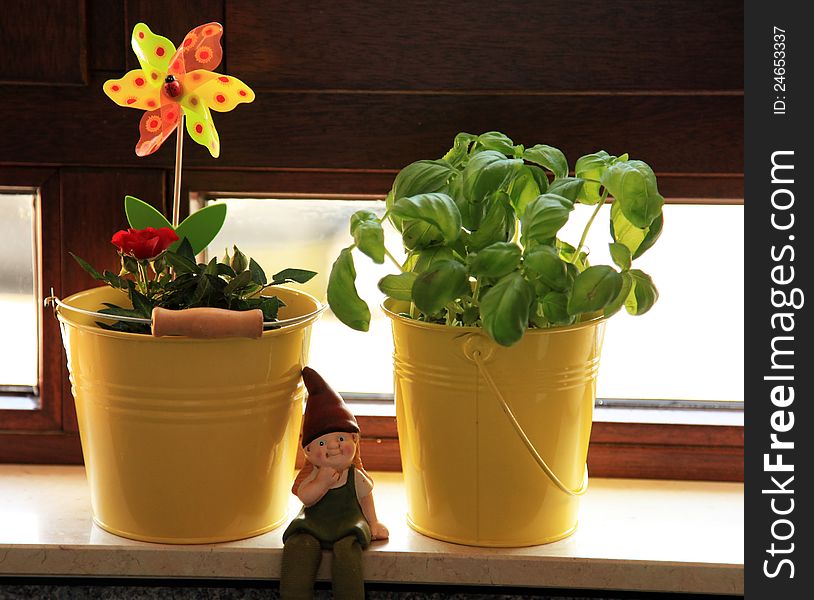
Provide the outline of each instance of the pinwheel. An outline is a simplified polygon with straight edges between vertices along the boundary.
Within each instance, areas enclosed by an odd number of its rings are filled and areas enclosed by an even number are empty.
[[[252,102],[256,95],[246,84],[235,77],[212,72],[220,63],[223,54],[220,42],[223,29],[220,24],[212,22],[195,28],[187,34],[180,48],[176,49],[170,40],[153,33],[145,23],[139,23],[134,27],[131,44],[142,68],[129,71],[123,78],[107,80],[102,89],[117,105],[145,110],[140,122],[140,138],[136,146],[137,156],[146,156],[156,151],[178,126],[185,116],[187,132],[195,142],[207,147],[213,157],[218,157],[220,149],[219,137],[209,110],[221,112],[230,111],[239,103]]]

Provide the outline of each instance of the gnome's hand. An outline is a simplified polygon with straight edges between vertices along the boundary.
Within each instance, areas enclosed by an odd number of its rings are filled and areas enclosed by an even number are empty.
[[[389,531],[383,523],[377,521],[370,524],[371,536],[373,540],[380,540],[389,538]]]
[[[316,481],[328,488],[330,487],[339,481],[341,475],[339,471],[329,466],[324,466],[319,469],[316,479]]]

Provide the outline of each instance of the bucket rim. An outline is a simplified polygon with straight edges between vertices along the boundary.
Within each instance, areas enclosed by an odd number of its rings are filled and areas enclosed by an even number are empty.
[[[136,340],[148,342],[185,343],[219,343],[225,340],[233,340],[239,338],[194,338],[183,336],[170,336],[158,338],[144,334],[106,330],[94,325],[87,325],[79,323],[63,314],[61,308],[55,305],[54,310],[57,319],[62,323],[71,327],[98,335],[126,340]],[[303,297],[314,305],[313,316],[298,323],[283,326],[278,329],[262,331],[261,340],[284,335],[308,327],[322,315],[322,303],[315,297],[308,293],[283,286],[277,286],[275,292],[284,291],[284,295],[288,294]],[[101,290],[113,289],[108,286],[98,286],[77,292],[61,300],[62,304],[68,305],[79,298],[97,293]],[[294,319],[304,315],[295,315]]]
[[[405,317],[393,311],[389,306],[399,301],[388,298],[381,303],[380,307],[384,314],[393,321],[409,326],[425,330],[467,333],[481,333],[488,336],[483,327],[467,326],[454,326],[437,323],[430,323]],[[603,315],[598,315],[587,320],[569,325],[546,328],[527,328],[523,337],[530,335],[535,336],[570,332],[576,330],[595,326],[606,322],[610,317]]]

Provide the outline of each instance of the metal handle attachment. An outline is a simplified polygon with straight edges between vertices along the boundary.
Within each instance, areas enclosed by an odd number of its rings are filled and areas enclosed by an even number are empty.
[[[581,496],[587,491],[588,481],[588,473],[586,464],[582,484],[576,489],[572,489],[562,482],[556,475],[539,453],[523,429],[506,400],[501,393],[486,367],[485,362],[491,355],[493,349],[490,345],[487,349],[478,338],[482,336],[469,336],[464,345],[464,353],[467,358],[475,363],[479,372],[485,380],[490,389],[497,399],[519,437],[535,461],[555,486],[565,493],[571,496]]]

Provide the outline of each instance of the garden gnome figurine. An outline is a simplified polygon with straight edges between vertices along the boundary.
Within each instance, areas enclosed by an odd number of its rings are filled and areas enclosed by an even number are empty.
[[[373,540],[389,538],[389,530],[377,519],[372,494],[373,482],[363,468],[359,452],[359,428],[355,418],[339,395],[312,369],[307,367],[301,372],[308,394],[303,424],[302,443],[307,462],[295,481],[292,491],[303,503],[303,509],[291,522],[283,535],[284,547],[281,578],[281,597],[285,600],[312,599],[313,587],[324,548],[333,550],[332,578],[334,597],[340,600],[364,600],[364,581],[362,571],[362,552]]]

